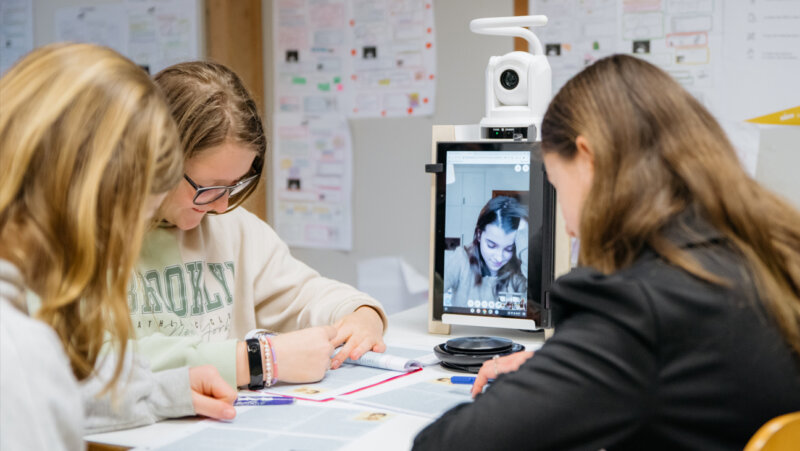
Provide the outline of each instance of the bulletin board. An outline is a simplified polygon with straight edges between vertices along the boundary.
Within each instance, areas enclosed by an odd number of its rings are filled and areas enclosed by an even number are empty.
[[[751,174],[755,174],[759,145],[759,128],[751,122],[778,124],[800,117],[790,113],[800,107],[800,91],[797,87],[797,75],[800,71],[800,0],[771,1],[767,0],[732,1],[714,0],[529,0],[527,13],[547,15],[549,21],[548,26],[534,30],[542,41],[552,69],[554,94],[570,78],[595,60],[614,53],[632,54],[658,66],[670,74],[711,111],[726,130],[736,147],[742,162]]]

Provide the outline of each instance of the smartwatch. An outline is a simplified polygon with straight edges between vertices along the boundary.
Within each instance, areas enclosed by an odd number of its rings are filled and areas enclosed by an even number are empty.
[[[254,390],[258,390],[263,388],[265,384],[263,379],[262,358],[262,352],[260,342],[258,338],[248,338],[246,341],[246,345],[249,365],[250,381],[247,389]]]

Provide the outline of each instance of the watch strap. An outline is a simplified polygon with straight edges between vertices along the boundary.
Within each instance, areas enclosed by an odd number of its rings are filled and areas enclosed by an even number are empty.
[[[257,338],[248,338],[246,341],[246,345],[248,358],[250,378],[250,382],[248,386],[249,390],[258,390],[264,388],[264,383],[262,363],[262,352],[260,340]]]

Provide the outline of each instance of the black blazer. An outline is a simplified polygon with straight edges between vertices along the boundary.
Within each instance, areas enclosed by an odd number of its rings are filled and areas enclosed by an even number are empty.
[[[731,250],[721,235],[695,216],[685,215],[667,230],[666,236],[697,259],[708,270],[729,280],[729,287],[706,283],[669,264],[651,251],[645,251],[632,266],[607,276],[589,268],[578,268],[557,280],[550,295],[556,309],[555,335],[515,372],[503,375],[472,403],[454,407],[415,438],[414,449],[452,449],[651,450],[655,449],[740,450],[763,423],[780,414],[800,410],[800,358],[791,350],[764,309],[741,257]]]

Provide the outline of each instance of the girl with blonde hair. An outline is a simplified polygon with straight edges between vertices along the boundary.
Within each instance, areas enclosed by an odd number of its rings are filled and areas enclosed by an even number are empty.
[[[500,377],[472,404],[453,409],[416,437],[415,449],[475,449],[479,444],[496,449],[526,448],[545,449],[741,449],[760,426],[773,417],[800,409],[800,212],[747,176],[723,130],[705,108],[664,71],[633,56],[616,55],[596,62],[569,81],[552,101],[542,123],[542,146],[547,174],[556,189],[570,235],[581,237],[579,268],[558,279],[551,291],[556,326],[554,335],[537,352],[516,354],[485,363],[472,390],[477,394],[489,378]]]
[[[109,390],[119,384],[121,409],[103,419],[103,412],[92,411],[93,401],[89,400],[90,427],[130,427],[167,416],[180,416],[198,413],[219,416],[229,405],[213,398],[230,394],[213,368],[183,369],[157,375],[133,367],[123,372],[131,330],[126,287],[136,261],[148,218],[182,173],[182,156],[178,135],[160,91],[140,68],[111,50],[89,44],[56,44],[37,49],[22,59],[0,79],[0,166],[3,172],[0,193],[0,295],[2,334],[2,449],[81,448],[83,412],[76,382],[94,379],[96,367],[107,366],[100,385]],[[150,377],[136,394],[123,390],[134,374]],[[115,356],[104,360],[99,357],[108,337]],[[31,313],[36,320],[27,317],[28,305],[39,304]]]

